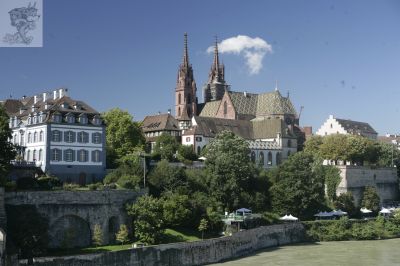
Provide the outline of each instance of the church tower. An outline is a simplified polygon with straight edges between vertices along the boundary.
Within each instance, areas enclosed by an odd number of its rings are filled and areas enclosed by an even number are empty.
[[[228,90],[228,86],[225,81],[224,72],[224,65],[219,63],[218,42],[216,38],[214,49],[214,59],[209,75],[207,83],[205,84],[203,88],[204,102],[214,101],[221,100],[226,90]]]
[[[183,130],[190,125],[190,121],[193,116],[197,114],[197,109],[196,84],[194,79],[193,70],[191,64],[189,64],[188,48],[187,41],[187,35],[185,32],[184,37],[184,49],[183,60],[179,67],[177,82],[175,93],[175,113],[176,119],[180,121],[180,126]]]

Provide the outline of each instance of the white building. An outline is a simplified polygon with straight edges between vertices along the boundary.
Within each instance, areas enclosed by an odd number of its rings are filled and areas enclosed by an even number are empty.
[[[336,118],[331,114],[325,123],[324,123],[316,133],[316,135],[324,136],[328,135],[337,134],[349,134],[362,136],[371,139],[376,140],[378,134],[368,123],[355,121]]]
[[[12,131],[12,142],[19,148],[19,164],[21,161],[40,167],[44,173],[55,175],[64,181],[84,184],[104,179],[106,165],[105,138],[105,126],[98,112],[84,102],[71,99],[67,94],[67,89],[58,89],[51,92],[46,92],[30,97],[24,97],[20,100],[8,99],[3,102],[4,106],[10,118],[10,127]]]

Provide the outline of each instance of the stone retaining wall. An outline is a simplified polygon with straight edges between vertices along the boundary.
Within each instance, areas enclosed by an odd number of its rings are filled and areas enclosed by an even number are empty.
[[[232,236],[201,241],[182,243],[177,243],[146,247],[134,249],[96,254],[61,257],[55,257],[39,258],[35,259],[34,265],[47,266],[135,266],[158,266],[201,265],[214,263],[235,258],[246,255],[261,249],[305,241],[305,230],[301,223],[286,224],[261,227],[236,233]],[[27,265],[27,261],[20,261],[20,265]]]

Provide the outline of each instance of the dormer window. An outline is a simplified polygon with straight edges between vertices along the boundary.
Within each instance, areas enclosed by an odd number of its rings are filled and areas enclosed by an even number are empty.
[[[27,122],[27,123],[29,126],[32,122],[32,118],[30,117],[28,117]]]
[[[87,114],[81,114],[79,118],[79,123],[82,124],[87,124],[88,123],[88,119],[86,115]]]
[[[96,115],[94,116],[92,121],[93,125],[101,125],[102,120],[99,118],[100,117]]]
[[[39,123],[43,123],[45,115],[42,111],[39,116]]]
[[[66,103],[62,103],[61,106],[62,108],[67,109],[69,108],[69,105]]]
[[[53,122],[58,123],[62,122],[61,121],[61,115],[59,114],[53,114],[53,118],[52,116]]]
[[[66,122],[69,123],[75,123],[75,119],[74,115],[70,114],[69,113],[66,117]]]

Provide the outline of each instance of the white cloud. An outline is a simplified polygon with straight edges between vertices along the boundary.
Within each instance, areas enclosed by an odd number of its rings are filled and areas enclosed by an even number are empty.
[[[224,40],[218,44],[218,48],[220,53],[234,54],[239,55],[243,55],[246,61],[246,64],[249,69],[250,74],[258,74],[262,67],[262,61],[264,57],[267,53],[272,53],[272,46],[262,39],[258,37],[252,38],[248,36],[242,35],[237,35],[239,36],[229,38]],[[210,46],[207,50],[208,53],[212,53],[214,51],[214,47]]]

